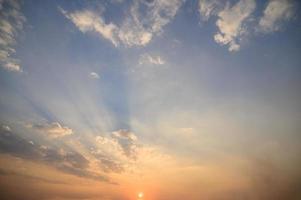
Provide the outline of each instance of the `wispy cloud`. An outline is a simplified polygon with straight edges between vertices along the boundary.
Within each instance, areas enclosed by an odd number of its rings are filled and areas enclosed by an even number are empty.
[[[135,151],[137,146],[136,143],[137,139],[136,135],[129,131],[130,130],[124,130],[123,129],[116,131],[112,132],[112,137],[116,139],[118,143],[121,147],[123,150],[125,155],[129,157],[134,158],[136,157]]]
[[[13,176],[17,176],[25,178],[31,180],[38,181],[46,183],[57,184],[66,184],[66,183],[62,181],[58,181],[52,180],[46,178],[30,175],[25,173],[17,172],[10,170],[6,170],[0,169],[0,175]]]
[[[283,22],[292,19],[295,10],[293,1],[289,0],[270,0],[267,5],[263,13],[263,15],[259,22],[259,30],[260,30],[266,33],[278,31],[280,29]]]
[[[200,0],[199,3],[199,9],[200,15],[201,15],[203,20],[207,21],[212,15],[217,15],[223,8],[225,4],[225,1],[215,0]]]
[[[139,59],[139,63],[140,65],[143,64],[148,64],[161,65],[165,64],[165,60],[160,56],[152,56],[149,54],[142,54]]]
[[[107,153],[112,155],[113,157],[117,157],[120,159],[124,156],[128,157],[129,158],[135,158],[136,156],[135,149],[136,151],[137,143],[137,138],[135,134],[128,130],[120,129],[121,130],[114,131],[110,134],[111,138],[104,137],[102,136],[98,136],[96,137],[96,141],[104,147],[105,146],[110,146],[112,151]]]
[[[112,42],[114,46],[118,46],[120,43],[128,47],[137,46],[143,46],[149,43],[155,35],[157,35],[161,33],[164,26],[166,26],[175,16],[183,1],[179,0],[166,1],[162,0],[156,0],[152,1],[134,1],[131,6],[129,11],[120,25],[117,25],[112,22],[107,23],[102,15],[91,10],[81,10],[70,12],[64,10],[60,8],[61,12],[76,25],[79,30],[85,33],[88,32],[93,32],[97,33],[104,38]]]
[[[116,47],[118,43],[116,36],[116,32],[118,31],[118,27],[115,24],[111,23],[106,23],[105,21],[100,15],[93,11],[87,10],[76,11],[69,13],[61,8],[60,7],[61,12],[70,20],[74,23],[79,30],[84,33],[89,32],[93,32],[97,33],[106,39],[110,40]]]
[[[125,140],[136,141],[137,139],[137,137],[131,132],[127,130],[121,129],[120,130],[112,132],[112,136],[118,139]]]
[[[35,144],[23,138],[12,132],[8,132],[0,129],[0,152],[8,154],[25,159],[27,159],[47,164],[66,173],[95,180],[109,182],[107,178],[98,173],[93,172],[89,169],[89,165],[90,161],[84,157],[84,156],[77,152],[63,147],[59,148],[55,148],[50,146]]]
[[[21,6],[19,1],[11,0],[12,1],[6,0],[2,0],[4,1],[0,1],[0,62],[3,68],[9,71],[21,72],[22,70],[20,65],[20,61],[13,56],[16,52],[15,47],[16,43],[16,39],[19,33],[23,28],[23,23],[27,20],[24,16],[21,11]]]
[[[141,46],[145,45],[149,43],[153,37],[161,33],[163,29],[163,27],[167,25],[175,16],[178,10],[184,1],[180,0],[174,0],[170,1],[160,0],[156,0],[152,1],[134,1],[134,2],[130,10],[130,14],[126,18],[121,26],[119,36],[121,40],[125,45],[130,46],[135,46],[133,45]]]
[[[106,172],[112,171],[116,173],[123,173],[129,172],[133,173],[134,168],[137,174],[141,168],[155,167],[159,167],[161,165],[166,164],[167,161],[170,162],[171,157],[165,154],[156,146],[143,144],[139,142],[137,136],[132,132],[128,130],[120,129],[121,130],[114,131],[106,136],[96,136],[97,147],[90,152],[100,161],[100,165],[102,169]]]
[[[66,126],[62,126],[61,124],[57,122],[52,122],[54,123],[36,124],[32,124],[28,125],[29,127],[39,131],[45,133],[51,138],[57,138],[62,137],[73,134],[73,130],[70,128]]]

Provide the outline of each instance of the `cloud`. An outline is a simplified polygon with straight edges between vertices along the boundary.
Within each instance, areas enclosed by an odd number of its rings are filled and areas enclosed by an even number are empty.
[[[153,37],[161,33],[164,26],[166,26],[175,16],[178,10],[184,1],[180,0],[173,0],[169,1],[161,0],[155,0],[153,1],[134,1],[130,9],[130,13],[125,19],[120,29],[119,35],[120,39],[125,45],[130,46],[143,46],[149,43]]]
[[[240,0],[233,5],[229,1],[213,0],[212,1],[206,0],[199,0],[199,11],[201,15],[204,20],[208,20],[212,15],[217,17],[216,25],[218,28],[218,32],[214,36],[214,40],[218,43],[222,45],[227,45],[230,52],[231,51],[238,51],[240,48],[240,43],[243,38],[248,32],[247,22],[251,21],[251,15],[254,11],[256,7],[256,3],[255,0]]]
[[[80,31],[84,33],[89,32],[93,32],[97,33],[106,39],[110,40],[116,47],[117,45],[117,40],[116,36],[117,26],[112,23],[106,23],[104,19],[99,15],[96,13],[92,11],[88,10],[77,11],[70,13],[60,8],[61,12],[65,15],[65,17],[72,21]]]
[[[117,25],[112,22],[106,23],[103,16],[91,10],[81,10],[70,12],[60,9],[63,14],[76,25],[79,30],[85,33],[88,32],[93,32],[112,42],[114,46],[118,46],[120,43],[128,47],[137,46],[144,46],[150,42],[154,36],[160,34],[164,26],[166,26],[175,16],[179,8],[182,4],[183,0],[173,0],[169,1],[161,0],[155,0],[153,1],[134,1],[130,7],[130,11],[125,16],[120,25]]]
[[[127,161],[128,157],[124,154],[123,148],[120,145],[116,139],[110,137],[100,136],[96,136],[95,138],[97,143],[96,148],[91,149],[91,154],[96,158],[99,163],[100,168],[105,172],[111,172],[120,173],[124,171],[125,170],[125,166],[124,166]]]
[[[136,135],[129,131],[128,130],[120,129],[120,130],[112,132],[111,136],[115,139],[116,139],[118,143],[122,149],[125,155],[128,157],[132,158],[136,158],[136,143],[137,139]]]
[[[123,156],[123,152],[122,147],[121,147],[116,139],[110,137],[100,136],[96,136],[95,139],[97,143],[98,145],[99,143],[98,149],[91,152],[94,154],[102,154],[109,155],[113,158],[120,158]]]
[[[140,66],[142,64],[148,64],[161,65],[165,64],[165,60],[164,60],[159,56],[152,56],[148,54],[144,54],[140,56],[139,62]]]
[[[62,137],[73,134],[73,130],[65,126],[62,126],[60,123],[56,122],[52,122],[54,123],[38,124],[33,124],[28,126],[36,130],[47,133],[48,136],[52,138],[57,138]]]
[[[76,152],[72,151],[68,151],[62,148],[57,149],[53,149],[49,147],[45,146],[40,146],[39,150],[42,155],[42,160],[50,163],[53,162],[54,164],[62,162],[63,164],[64,162],[64,166],[67,166],[75,168],[81,168],[81,169],[89,167],[88,166],[88,160],[80,154]],[[63,166],[58,166],[61,167]]]
[[[203,20],[207,21],[212,15],[217,15],[220,10],[224,7],[226,1],[214,0],[200,0],[199,3],[199,11],[201,15]]]
[[[23,29],[23,24],[26,20],[26,19],[19,9],[21,9],[19,1],[10,0],[4,0],[0,2],[0,63],[4,69],[10,71],[21,72],[22,70],[20,66],[20,61],[12,56],[16,52],[15,48],[16,42],[16,38],[21,30]]]
[[[14,59],[10,59],[4,64],[4,68],[10,71],[16,71],[21,72],[22,70],[19,64],[18,63],[19,61]]]
[[[100,78],[98,74],[95,72],[91,72],[89,75],[90,78],[93,79],[99,79]]]
[[[219,19],[215,22],[219,30],[214,36],[214,40],[218,43],[222,45],[228,45],[229,47],[229,51],[238,51],[240,47],[239,43],[242,37],[246,30],[246,27],[243,26],[246,21],[250,16],[255,9],[256,5],[255,1],[253,0],[241,0],[231,7],[229,3],[228,3],[224,9],[218,13],[218,15]]]
[[[0,129],[0,153],[5,153],[17,157],[43,163],[49,165],[66,173],[77,176],[91,179],[101,181],[110,182],[107,177],[89,170],[90,161],[79,153],[69,149],[65,147],[58,148],[54,148],[49,146],[34,144],[27,140],[14,133],[5,131]]]
[[[124,167],[123,163],[122,163],[116,159],[111,158],[111,156],[103,154],[104,153],[98,152],[93,152],[93,154],[97,159],[100,163],[101,164],[99,164],[102,170],[107,173],[111,172],[120,173],[124,171]]]
[[[120,130],[112,132],[112,136],[115,138],[125,140],[136,141],[137,139],[137,137],[131,132],[127,130],[121,129]]]
[[[104,155],[108,156],[113,160],[127,161],[129,159],[135,159],[137,155],[137,149],[138,147],[137,142],[138,140],[136,135],[130,131],[123,129],[119,129],[121,130],[114,131],[110,133],[110,137],[98,136],[95,137],[96,141],[99,145],[98,150],[94,150],[92,153],[99,156],[99,155],[104,156]]]
[[[239,51],[241,43],[244,37],[255,31],[264,33],[268,33],[278,31],[281,27],[284,21],[288,21],[292,19],[295,11],[294,4],[293,0],[269,0],[264,10],[261,18],[255,18],[252,14],[256,8],[256,4],[255,0],[240,0],[235,3],[229,3],[232,1],[212,0],[199,0],[199,10],[202,20],[206,21],[212,16],[217,17],[216,24],[218,31],[214,36],[214,40],[219,44],[228,46],[229,51]],[[251,28],[250,23],[256,21],[256,25]]]
[[[9,132],[11,132],[11,128],[7,125],[2,125],[2,127],[1,128],[6,131]]]
[[[20,172],[16,172],[11,170],[6,170],[0,169],[0,175],[11,176],[17,176],[32,180],[46,183],[57,184],[66,184],[65,182],[61,181],[50,180],[45,178],[40,177],[31,175],[29,174],[25,174]]]
[[[35,147],[28,142],[28,141],[9,131],[2,129],[0,129],[0,152],[4,153],[8,153],[15,156],[20,156],[24,158],[32,159],[39,155],[38,151],[34,148]]]
[[[173,162],[170,156],[160,151],[162,150],[156,146],[150,145],[143,145],[139,143],[137,138],[135,134],[130,131],[120,129],[122,130],[115,131],[109,134],[112,137],[104,136],[97,136],[96,139],[98,145],[91,152],[100,162],[101,168],[106,172],[125,173],[129,172],[139,174],[146,169],[154,170],[154,168],[159,168],[169,163],[170,164]]]
[[[259,30],[266,33],[270,32],[274,32],[279,30],[282,22],[290,20],[293,16],[294,12],[294,6],[293,1],[289,0],[270,0],[267,5],[265,9],[262,17],[259,21]]]

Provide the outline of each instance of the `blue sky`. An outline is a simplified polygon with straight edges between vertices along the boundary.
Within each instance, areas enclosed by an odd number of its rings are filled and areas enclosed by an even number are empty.
[[[299,2],[292,0],[174,0],[166,1],[160,0],[62,1],[22,1],[2,0],[0,4],[0,116],[1,134],[0,139],[1,179],[7,181],[0,184],[8,191],[1,191],[0,195],[10,199],[22,198],[14,195],[14,187],[20,187],[19,180],[30,183],[19,194],[32,199],[198,199],[239,199],[243,197],[254,199],[275,199],[276,195],[288,199],[301,198],[296,189],[300,181],[300,163],[300,90],[301,62],[300,53],[301,38]],[[265,179],[270,180],[276,192],[266,185]],[[26,189],[34,189],[43,192],[29,194]],[[194,187],[204,187],[203,191],[194,191]],[[145,197],[136,197],[138,192],[144,192]],[[65,188],[68,192],[62,194],[59,188]],[[36,186],[36,182],[44,184],[43,188]],[[75,193],[68,189],[73,187],[77,188]],[[90,189],[82,186],[83,181]]]

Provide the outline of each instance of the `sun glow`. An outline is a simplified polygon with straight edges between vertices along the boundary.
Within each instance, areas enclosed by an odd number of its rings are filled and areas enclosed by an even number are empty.
[[[138,198],[141,199],[144,197],[144,193],[143,192],[139,192],[138,194]]]

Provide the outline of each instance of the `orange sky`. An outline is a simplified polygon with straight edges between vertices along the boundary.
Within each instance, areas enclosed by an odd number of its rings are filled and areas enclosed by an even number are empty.
[[[75,0],[0,0],[0,200],[301,200],[301,104],[301,38],[300,1],[296,0]]]

